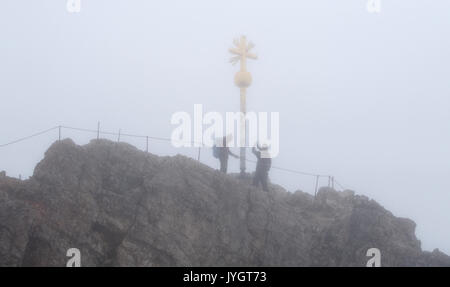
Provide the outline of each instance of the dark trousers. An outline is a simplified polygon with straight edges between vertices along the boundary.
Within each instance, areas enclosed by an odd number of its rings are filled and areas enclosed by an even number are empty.
[[[259,184],[260,182],[264,191],[268,191],[268,186],[267,182],[268,178],[268,172],[260,171],[256,171],[255,174],[253,181],[253,185],[257,187],[259,186]]]
[[[220,161],[220,171],[224,173],[227,173],[228,159],[229,158],[221,158],[219,159]]]

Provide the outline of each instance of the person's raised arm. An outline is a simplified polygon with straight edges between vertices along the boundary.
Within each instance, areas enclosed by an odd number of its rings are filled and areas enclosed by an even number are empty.
[[[252,152],[259,160],[260,156],[260,151],[257,151],[255,147],[252,148]]]
[[[228,149],[228,153],[232,156],[236,158],[239,158],[239,156],[233,153],[232,153],[230,149]]]

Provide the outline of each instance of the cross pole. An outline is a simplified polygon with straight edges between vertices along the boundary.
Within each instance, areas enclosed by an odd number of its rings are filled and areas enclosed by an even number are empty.
[[[246,123],[245,119],[246,111],[246,88],[249,87],[252,81],[251,74],[247,71],[247,67],[246,62],[247,58],[256,60],[257,56],[249,51],[255,46],[252,42],[247,43],[247,40],[245,36],[241,36],[240,39],[235,39],[233,42],[235,46],[228,51],[234,55],[229,61],[234,65],[238,62],[240,62],[240,71],[237,72],[234,79],[235,83],[240,89],[240,113],[241,111],[240,120],[240,166],[241,176],[245,176],[246,162],[246,148],[245,150],[246,142]]]

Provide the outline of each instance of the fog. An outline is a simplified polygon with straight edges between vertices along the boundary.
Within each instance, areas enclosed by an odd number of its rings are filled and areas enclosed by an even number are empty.
[[[42,0],[38,1],[6,0],[0,6],[0,144],[58,125],[95,129],[100,120],[102,130],[169,138],[174,127],[170,122],[171,116],[178,111],[193,113],[194,104],[203,104],[204,111],[239,111],[239,92],[232,80],[239,67],[228,63],[233,40],[243,34],[257,46],[253,50],[259,58],[247,62],[254,81],[247,91],[247,109],[254,111],[280,112],[280,151],[272,165],[314,173],[331,174],[345,187],[374,199],[397,216],[412,218],[417,224],[417,235],[426,250],[437,248],[450,254],[450,182],[447,178],[450,174],[450,72],[449,1],[402,0],[390,1],[382,0],[382,13],[368,13],[365,0],[263,1],[145,1],[81,0],[81,13],[67,13],[65,1]],[[31,177],[35,165],[58,135],[56,131],[0,149],[0,170],[5,170],[9,176]],[[314,192],[314,178],[273,169],[270,174],[270,179],[292,191]],[[176,149],[166,142],[150,141],[148,151],[160,155],[184,154],[196,158],[198,150],[193,148]],[[62,137],[71,137],[76,143],[85,144],[96,135],[63,129]],[[212,167],[219,167],[208,149],[202,149],[201,160]],[[145,140],[121,137],[141,149],[145,149]],[[229,159],[229,170],[239,171],[239,160]]]

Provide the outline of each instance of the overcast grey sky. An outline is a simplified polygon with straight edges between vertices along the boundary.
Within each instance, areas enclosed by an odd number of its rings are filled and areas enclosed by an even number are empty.
[[[193,112],[193,104],[203,104],[205,111],[237,111],[239,107],[238,89],[233,85],[233,76],[239,67],[228,64],[233,39],[244,33],[254,43],[259,59],[247,63],[254,80],[248,91],[248,110],[280,112],[280,152],[273,165],[317,173],[333,174],[343,184],[376,200],[396,215],[413,219],[418,224],[417,233],[425,249],[439,248],[450,254],[450,133],[450,36],[450,0],[382,0],[382,11],[378,14],[367,13],[366,0],[252,1],[142,1],[82,0],[81,13],[67,13],[65,0],[2,0],[0,7],[0,144],[59,124],[95,129],[99,120],[105,130],[169,137],[174,127],[170,123],[171,114],[178,111]],[[12,176],[31,176],[34,166],[57,135],[56,131],[52,134],[0,149],[0,168]],[[299,189],[312,193],[315,179],[272,170],[271,179],[291,190]],[[150,151],[160,155],[182,153],[195,158],[197,151],[192,149],[177,150],[163,142],[151,142]],[[93,135],[64,131],[63,137],[70,137],[80,144],[87,143]],[[212,166],[217,166],[209,151],[204,150],[201,159]],[[239,161],[230,159],[230,170],[238,171]],[[135,145],[143,149],[146,142],[129,139]]]

